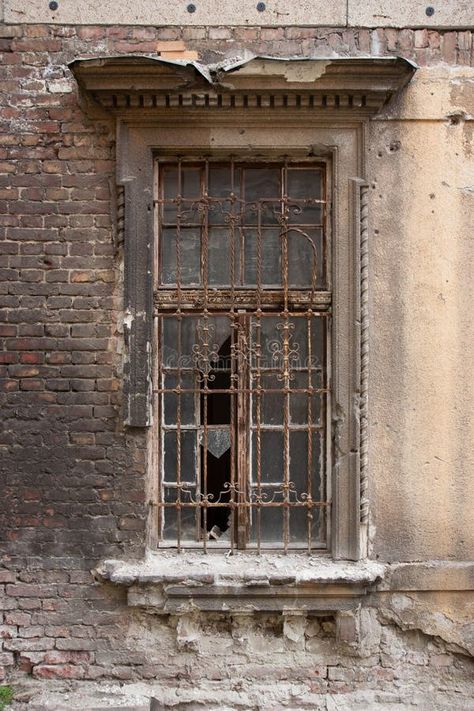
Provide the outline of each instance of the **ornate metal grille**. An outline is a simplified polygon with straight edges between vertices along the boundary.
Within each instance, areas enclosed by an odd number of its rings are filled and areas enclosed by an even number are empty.
[[[157,164],[157,196],[155,201],[159,238],[157,254],[155,303],[156,343],[155,404],[158,414],[157,459],[160,477],[158,506],[160,545],[187,548],[307,549],[324,548],[328,544],[330,439],[329,432],[330,383],[328,374],[331,292],[329,278],[327,164],[311,161],[252,162],[160,159]]]

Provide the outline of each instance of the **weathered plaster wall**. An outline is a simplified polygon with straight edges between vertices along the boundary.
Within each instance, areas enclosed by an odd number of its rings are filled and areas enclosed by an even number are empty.
[[[324,693],[351,693],[347,708],[368,708],[368,703],[408,703],[445,694],[439,708],[468,708],[472,619],[469,575],[443,565],[422,567],[414,562],[432,559],[464,560],[472,557],[472,392],[472,255],[469,205],[474,181],[469,171],[473,106],[472,35],[467,31],[277,27],[118,27],[27,24],[0,26],[2,94],[0,117],[0,305],[3,310],[0,402],[3,418],[0,442],[3,472],[0,674],[23,680],[99,680],[105,690],[105,680],[153,684],[154,694],[170,704],[198,701],[208,708],[269,708],[327,708]],[[208,62],[246,50],[267,54],[311,56],[391,53],[406,56],[424,66],[396,104],[369,126],[367,175],[370,185],[370,310],[371,314],[370,439],[370,553],[383,561],[414,561],[413,567],[394,568],[362,613],[359,637],[353,646],[336,644],[332,619],[286,620],[280,616],[163,618],[126,608],[124,589],[93,581],[89,572],[103,556],[141,555],[144,537],[145,432],[124,430],[121,424],[121,260],[113,241],[114,123],[94,123],[83,115],[66,62],[78,57],[127,52],[154,53],[157,41],[182,38]],[[149,687],[131,687],[128,702],[139,703],[149,694]],[[24,700],[33,695],[40,705],[42,691],[25,691]],[[84,708],[84,686],[76,707]]]
[[[370,125],[368,140],[369,161],[367,175],[371,188],[371,337],[370,418],[372,479],[373,551],[384,560],[470,559],[474,548],[474,459],[468,443],[474,440],[472,360],[474,349],[474,333],[470,325],[473,300],[474,254],[472,245],[474,189],[474,171],[472,134],[474,123],[474,72],[470,69],[441,66],[420,69],[403,95]]]
[[[281,0],[259,3],[254,0],[241,0],[238,5],[230,2],[217,3],[213,0],[198,0],[192,3],[163,0],[159,3],[148,0],[137,0],[133,4],[108,0],[98,3],[88,0],[76,4],[61,0],[52,7],[49,0],[31,0],[26,4],[20,5],[14,0],[3,0],[5,22],[76,24],[92,24],[147,25],[154,24],[204,26],[282,26],[308,25],[312,26],[361,27],[416,27],[445,28],[468,27],[473,25],[472,8],[468,0],[444,0],[438,3],[386,0],[371,0],[361,3],[356,0],[311,0],[303,0],[290,4]]]

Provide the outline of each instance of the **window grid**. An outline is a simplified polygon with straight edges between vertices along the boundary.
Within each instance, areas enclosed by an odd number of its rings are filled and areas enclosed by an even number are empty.
[[[159,416],[158,458],[160,477],[159,515],[160,545],[187,548],[307,549],[326,548],[330,502],[327,482],[328,476],[330,384],[328,363],[331,295],[328,279],[328,210],[326,164],[300,161],[249,162],[180,160],[158,161],[158,196],[155,201],[159,239],[157,264],[156,315],[158,375],[155,385]],[[270,250],[271,269],[265,270],[269,233],[278,234]],[[219,229],[220,254],[211,254],[214,230]]]

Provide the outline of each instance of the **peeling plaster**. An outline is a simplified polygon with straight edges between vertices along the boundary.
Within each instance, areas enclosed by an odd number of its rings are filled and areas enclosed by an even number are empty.
[[[275,58],[262,58],[256,57],[254,61],[245,60],[243,67],[239,71],[240,76],[266,75],[271,76],[277,75],[283,77],[288,82],[313,82],[323,76],[327,66],[331,64],[331,60],[297,60],[293,58],[283,58],[276,69]],[[225,67],[225,71],[232,71],[233,67]]]
[[[380,607],[378,612],[380,620],[396,624],[402,631],[413,630],[419,630],[425,635],[443,640],[447,645],[449,651],[474,657],[474,634],[473,625],[466,620],[465,625],[461,619],[455,619],[455,611],[451,613],[452,617],[448,615],[446,611],[441,611],[435,607],[438,600],[431,597],[425,598],[415,594],[398,593],[393,595]]]

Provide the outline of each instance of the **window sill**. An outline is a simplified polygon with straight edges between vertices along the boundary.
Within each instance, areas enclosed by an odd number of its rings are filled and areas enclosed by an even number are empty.
[[[180,554],[167,552],[149,552],[143,560],[130,562],[115,560],[103,560],[94,572],[97,579],[127,587],[128,605],[140,607],[159,614],[187,613],[195,610],[236,613],[267,612],[332,614],[356,609],[365,595],[383,577],[385,566],[373,561],[352,562],[332,560],[316,556],[310,557],[303,554],[263,554],[259,556],[242,552],[231,556],[216,553],[206,554],[190,552]]]

